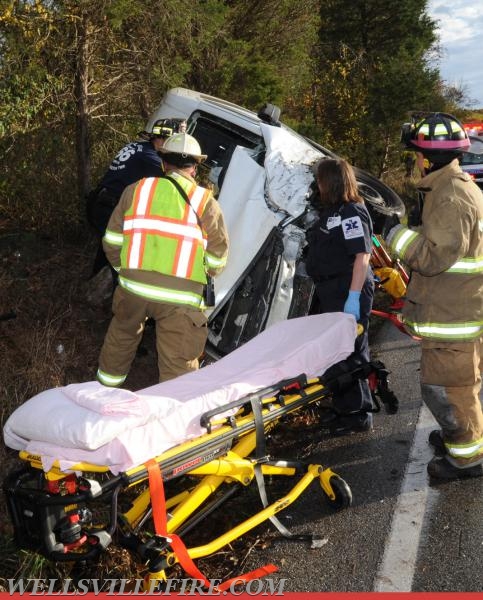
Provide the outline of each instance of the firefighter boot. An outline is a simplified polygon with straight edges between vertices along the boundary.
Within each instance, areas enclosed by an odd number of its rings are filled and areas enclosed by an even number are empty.
[[[435,456],[444,456],[446,453],[446,449],[444,443],[443,437],[441,431],[436,429],[430,432],[428,439],[429,444],[433,447],[434,452]]]
[[[439,458],[435,457],[427,464],[427,473],[433,478],[443,480],[451,480],[464,478],[483,477],[483,465],[479,464],[474,466],[463,468],[459,468],[454,466],[444,457]]]

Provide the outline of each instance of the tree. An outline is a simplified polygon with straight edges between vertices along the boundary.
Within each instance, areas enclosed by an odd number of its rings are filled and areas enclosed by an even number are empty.
[[[427,0],[402,0],[397,3],[388,3],[384,0],[324,0],[319,3],[320,27],[310,98],[313,120],[318,129],[323,125],[323,143],[334,146],[353,162],[380,175],[386,168],[391,154],[395,153],[395,134],[408,111],[427,103],[437,95],[439,72],[429,66],[428,57],[436,42],[435,25],[426,12]]]

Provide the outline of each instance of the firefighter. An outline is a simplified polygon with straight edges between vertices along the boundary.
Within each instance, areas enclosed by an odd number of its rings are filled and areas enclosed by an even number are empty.
[[[129,143],[118,152],[97,187],[87,196],[86,211],[88,221],[99,236],[99,246],[93,265],[92,276],[96,275],[108,262],[102,246],[102,238],[104,234],[110,217],[125,187],[145,177],[157,177],[162,169],[162,162],[160,151],[165,140],[174,133],[186,130],[186,121],[178,119],[162,119],[155,122],[150,133],[144,131],[139,134],[142,140]]]
[[[319,191],[318,204],[319,219],[307,233],[306,270],[315,282],[320,312],[345,312],[353,315],[364,327],[364,333],[357,338],[355,345],[355,354],[365,361],[369,361],[368,328],[374,293],[374,278],[369,264],[372,248],[372,221],[363,200],[359,194],[353,168],[343,159],[322,159],[316,167],[316,179]],[[331,434],[342,435],[360,431],[372,430],[372,395],[367,380],[357,380],[346,392],[334,394],[333,411],[321,416],[322,423],[327,425]]]
[[[429,442],[436,450],[436,455],[429,463],[427,469],[431,478],[446,479],[481,476],[483,459],[483,417],[479,394],[481,383],[480,368],[483,328],[483,195],[469,175],[461,170],[458,159],[461,153],[468,150],[470,143],[462,124],[453,116],[442,113],[430,113],[406,131],[402,138],[407,146],[423,154],[430,164],[429,172],[419,183],[419,189],[425,194],[420,228],[416,231],[398,224],[389,231],[386,240],[392,250],[412,270],[403,311],[404,322],[422,340],[421,371],[421,396],[441,428],[430,433]]]
[[[125,381],[142,335],[146,319],[151,318],[155,321],[156,343],[160,381],[165,381],[198,368],[198,358],[203,352],[207,337],[207,319],[204,313],[203,291],[208,275],[217,276],[226,264],[228,248],[228,237],[222,213],[210,191],[197,185],[194,179],[197,167],[205,158],[195,138],[185,133],[172,135],[165,143],[161,151],[166,172],[165,176],[144,178],[126,188],[109,221],[103,241],[105,252],[111,264],[119,274],[119,282],[113,297],[113,315],[99,358],[98,380],[106,386],[119,386]]]

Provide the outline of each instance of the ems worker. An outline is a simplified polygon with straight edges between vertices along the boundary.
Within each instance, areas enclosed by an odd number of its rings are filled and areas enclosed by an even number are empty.
[[[207,337],[207,319],[203,312],[203,291],[208,275],[216,276],[226,264],[228,248],[228,236],[220,208],[210,191],[197,185],[194,178],[198,164],[206,159],[196,139],[187,134],[175,134],[166,141],[162,149],[166,176],[144,178],[126,188],[110,219],[103,241],[106,254],[111,264],[119,273],[119,283],[113,297],[113,315],[100,355],[97,377],[103,385],[118,386],[125,381],[142,335],[146,318],[154,318],[156,330],[156,343],[160,381],[164,381],[198,368],[198,358],[204,350]]]
[[[359,193],[353,169],[344,159],[322,159],[317,166],[316,177],[319,193],[319,219],[307,233],[306,270],[313,279],[316,287],[320,313],[343,312],[351,314],[364,326],[364,333],[356,338],[355,353],[369,362],[368,328],[374,293],[373,275],[369,264],[372,248],[372,221],[364,202]],[[367,380],[357,380],[348,391],[334,396],[333,401],[334,412],[328,415],[327,423],[332,434],[337,435],[372,429],[372,396]]]
[[[403,312],[405,323],[422,341],[421,372],[421,390],[423,399],[441,428],[430,433],[429,441],[441,456],[432,458],[427,468],[431,477],[443,479],[481,476],[483,459],[483,415],[479,395],[481,384],[480,371],[483,325],[483,194],[469,176],[461,170],[458,160],[459,155],[469,149],[470,143],[462,124],[453,116],[442,113],[431,113],[402,132],[405,143],[428,159],[431,166],[429,172],[419,183],[419,189],[425,194],[420,227],[415,231],[399,224],[389,231],[386,240],[392,250],[412,271]]]
[[[148,139],[132,142],[123,147],[116,155],[97,187],[87,196],[86,212],[88,221],[99,236],[99,246],[93,267],[93,275],[97,274],[108,262],[102,247],[102,238],[113,210],[119,200],[124,189],[129,185],[145,177],[157,177],[162,169],[162,162],[160,151],[166,139],[174,133],[186,130],[186,120],[164,119],[155,122],[150,133],[142,132],[139,135]]]

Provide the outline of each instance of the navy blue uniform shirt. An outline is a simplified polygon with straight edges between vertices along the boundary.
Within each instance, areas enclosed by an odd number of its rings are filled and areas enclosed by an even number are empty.
[[[162,173],[162,163],[161,158],[150,141],[140,141],[138,142],[131,142],[121,149],[113,160],[104,176],[99,184],[99,188],[106,188],[114,197],[119,198],[126,187],[131,184],[145,177],[159,177]]]
[[[322,211],[319,219],[307,233],[307,239],[308,245],[306,261],[307,272],[316,282],[329,277],[352,274],[355,255],[359,253],[372,253],[372,221],[365,204],[350,202],[341,205],[328,208]]]

